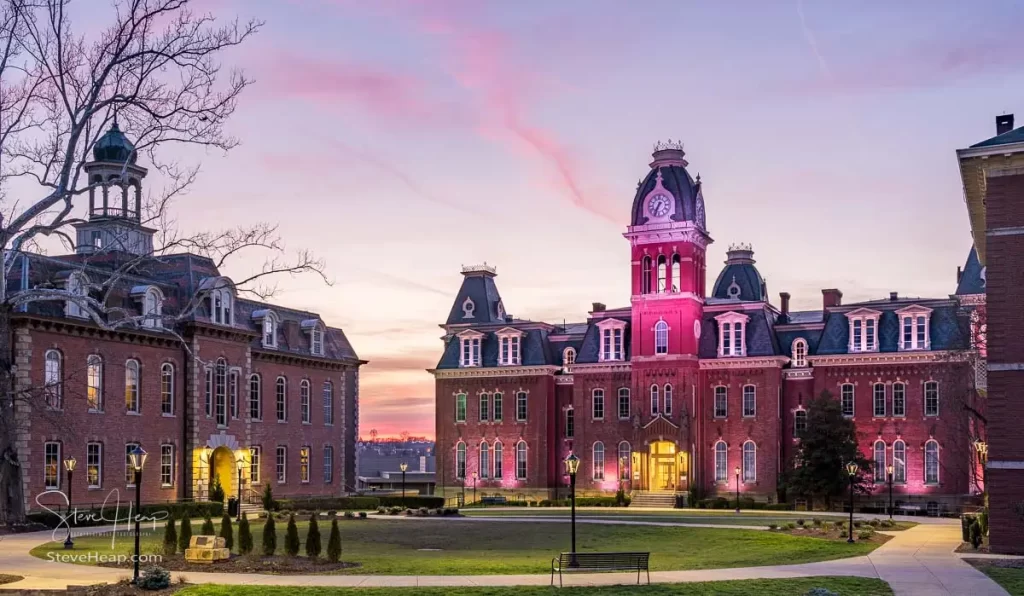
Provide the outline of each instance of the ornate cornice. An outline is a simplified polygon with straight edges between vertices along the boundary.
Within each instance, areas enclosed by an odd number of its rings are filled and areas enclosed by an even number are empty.
[[[585,364],[576,363],[573,366],[574,373],[592,373],[615,372],[629,372],[632,367],[631,362],[608,362]]]
[[[850,366],[888,364],[920,364],[966,360],[967,352],[943,350],[941,351],[865,353],[810,356],[808,360],[815,366]]]
[[[629,240],[632,246],[657,243],[669,241],[688,242],[704,248],[713,241],[709,235],[695,226],[692,222],[664,222],[629,227],[627,232],[622,235]]]
[[[732,358],[728,357],[716,359],[705,359],[700,361],[700,369],[705,370],[730,369],[764,368],[767,367],[781,367],[791,360],[785,356],[768,356],[766,357],[744,357]]]
[[[555,377],[555,385],[574,385],[574,380],[572,375],[560,375]]]
[[[181,345],[181,339],[172,334],[155,330],[146,330],[127,328],[104,329],[86,320],[79,320],[67,318],[54,318],[22,313],[12,315],[12,325],[27,328],[31,330],[48,331],[70,336],[109,340],[140,345],[150,345],[166,347],[177,347]]]
[[[265,351],[255,349],[251,351],[253,361],[273,362],[283,364],[288,364],[330,370],[343,370],[348,366],[359,366],[367,363],[367,361],[352,359],[337,360],[302,354],[286,352],[277,352],[270,350]]]
[[[808,379],[813,378],[813,369],[809,368],[792,368],[783,370],[783,378],[788,379]]]
[[[527,376],[542,376],[553,375],[560,367],[549,365],[542,366],[496,367],[472,367],[453,369],[426,369],[437,379],[470,378],[481,378]]]
[[[962,306],[971,306],[986,305],[986,294],[972,294],[970,295],[963,295],[959,296],[959,301]]]

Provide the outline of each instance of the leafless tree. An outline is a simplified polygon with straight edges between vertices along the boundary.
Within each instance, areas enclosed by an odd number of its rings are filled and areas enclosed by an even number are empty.
[[[192,10],[189,0],[116,0],[112,3],[88,2],[88,10],[109,9],[109,26],[87,37],[73,30],[71,13],[86,6],[69,0],[0,0],[0,247],[4,270],[0,278],[0,524],[22,522],[25,515],[17,440],[30,411],[35,418],[47,408],[35,407],[54,390],[47,387],[26,389],[17,379],[14,351],[12,315],[29,304],[51,301],[76,304],[91,323],[106,329],[148,326],[146,318],[159,317],[166,333],[177,334],[201,302],[201,295],[189,296],[171,312],[142,316],[115,305],[108,300],[126,277],[138,276],[170,254],[186,252],[207,257],[220,269],[249,251],[263,252],[264,266],[235,280],[236,291],[266,299],[275,292],[274,278],[282,274],[312,273],[324,279],[323,263],[308,252],[287,253],[274,224],[260,223],[228,230],[188,234],[180,231],[168,208],[173,199],[188,189],[196,179],[199,166],[166,159],[164,148],[172,144],[228,151],[239,143],[223,129],[243,91],[253,82],[240,71],[224,71],[219,60],[225,50],[240,45],[260,29],[261,21],[219,23],[212,15]],[[157,190],[148,190],[139,211],[141,224],[157,230],[152,254],[139,255],[119,250],[116,243],[68,265],[90,271],[87,288],[77,291],[49,286],[8,288],[8,279],[27,253],[55,247],[71,253],[77,243],[71,228],[82,221],[83,199],[101,187],[125,187],[127,176],[91,181],[83,170],[97,141],[116,122],[134,141],[134,153],[164,184]],[[94,265],[102,261],[106,274],[98,277]]]

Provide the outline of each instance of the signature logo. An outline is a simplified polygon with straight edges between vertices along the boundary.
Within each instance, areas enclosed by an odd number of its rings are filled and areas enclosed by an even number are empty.
[[[59,520],[51,535],[53,541],[60,541],[70,532],[73,525],[78,526],[79,524],[98,525],[103,521],[114,525],[111,534],[111,548],[115,548],[119,522],[127,527],[136,521],[143,522],[152,522],[154,532],[156,528],[156,522],[166,520],[169,516],[169,512],[165,510],[144,515],[135,510],[133,514],[134,504],[128,501],[127,513],[124,517],[120,517],[121,509],[120,494],[119,489],[114,489],[107,494],[97,512],[93,510],[80,512],[77,507],[72,508],[67,496],[63,491],[56,489],[50,489],[36,495],[36,504],[44,510],[56,516]],[[63,512],[55,511],[49,506],[40,501],[50,495],[60,495],[63,507]],[[114,511],[112,517],[106,517],[110,510]]]

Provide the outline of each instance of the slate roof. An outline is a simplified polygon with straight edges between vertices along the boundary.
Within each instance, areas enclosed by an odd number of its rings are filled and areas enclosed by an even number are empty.
[[[756,267],[753,257],[753,251],[747,248],[730,249],[727,253],[726,265],[717,278],[711,294],[714,298],[720,299],[759,302],[767,299],[767,291],[766,284]]]
[[[580,364],[595,363],[600,362],[599,356],[600,346],[600,330],[595,324],[591,324],[586,333],[577,352],[576,363]],[[628,323],[623,332],[623,348],[625,360],[631,359],[631,348],[630,317],[614,316],[616,317],[606,317],[600,320],[614,319]]]
[[[554,362],[547,331],[542,329],[523,330],[525,335],[522,341],[522,366],[539,366],[555,364],[560,364],[561,358],[561,352],[557,357],[559,362]],[[495,332],[485,332],[481,344],[481,367],[498,367],[499,345],[497,336]],[[458,336],[452,335],[446,341],[445,349],[436,368],[441,369],[459,368],[460,356],[460,342]]]
[[[672,221],[682,222],[687,221],[698,222],[698,196],[700,189],[700,184],[694,180],[683,166],[675,165],[666,165],[653,168],[639,185],[634,200],[632,210],[632,225],[645,225],[649,219],[644,215],[644,200],[657,186],[659,172],[662,187],[671,194],[675,202],[674,214],[670,217]]]
[[[975,144],[970,148],[977,148],[995,146],[1024,142],[1024,127],[1020,127],[990,138]]]
[[[972,247],[970,251],[966,262],[961,272],[956,291],[956,295],[983,294],[986,292],[986,281],[982,277],[983,268],[980,264],[977,254],[976,248]]]
[[[899,352],[900,325],[896,311],[912,304],[933,308],[929,322],[929,331],[932,350],[942,350],[965,349],[969,348],[967,321],[958,315],[958,307],[946,300],[938,304],[928,300],[896,301],[884,306],[876,302],[861,303],[853,306],[867,305],[871,308],[882,311],[879,321],[878,336],[879,352]],[[844,312],[831,312],[828,316],[819,344],[812,354],[829,355],[847,353],[849,340],[849,322]]]
[[[504,322],[504,318],[499,316],[500,295],[494,281],[494,274],[486,271],[465,271],[462,284],[451,309],[447,321],[448,325],[464,323],[481,324],[500,322]],[[468,297],[474,305],[472,318],[467,318],[463,307]]]
[[[746,311],[738,311],[750,317],[745,329],[746,349],[747,356],[770,356],[779,354],[778,345],[768,314],[765,310]],[[701,324],[701,336],[698,351],[699,358],[718,358],[718,341],[719,329],[718,322],[715,317],[725,313],[719,312],[705,313]]]

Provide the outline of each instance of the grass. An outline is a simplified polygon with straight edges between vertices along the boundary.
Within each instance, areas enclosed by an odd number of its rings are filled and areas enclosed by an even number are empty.
[[[980,569],[1013,596],[1024,596],[1024,568],[1011,568],[983,567]]]
[[[802,515],[773,515],[769,512],[759,511],[743,512],[708,510],[653,511],[605,508],[577,510],[577,518],[614,519],[633,519],[647,521],[660,521],[697,524],[762,526],[766,527],[770,524],[782,525],[786,523],[794,523],[799,519],[804,519],[809,527],[815,518],[830,522],[845,522],[849,519],[845,516],[824,514]],[[567,517],[568,513],[565,509],[526,508],[519,510],[503,509],[497,510],[475,509],[464,509],[460,512],[470,517]],[[888,528],[882,527],[875,528],[881,531],[895,531],[908,529],[917,526],[915,522],[894,522],[894,526]]]
[[[306,588],[259,586],[230,586],[208,585],[190,587],[178,592],[177,596],[431,596],[699,596],[746,596],[750,594],[761,596],[800,596],[819,586],[845,596],[891,596],[893,592],[886,583],[878,579],[846,577],[819,577],[813,578],[703,582],[675,584],[658,584],[639,586],[566,587],[561,589],[544,586],[487,587],[337,588]]]
[[[351,574],[452,575],[461,574],[527,574],[548,572],[552,557],[569,547],[569,524],[544,522],[523,522],[519,523],[437,519],[405,520],[341,520],[343,561],[360,563],[359,567],[341,572]],[[583,524],[576,529],[579,551],[651,551],[651,571],[741,567],[803,563],[865,555],[879,545],[866,542],[855,544],[755,530]],[[132,550],[132,539],[120,536],[112,550],[110,536],[77,537],[75,553],[94,551],[100,554],[129,554]],[[156,554],[160,552],[162,528],[143,537],[142,552]],[[60,542],[52,542],[31,550],[34,556],[45,558],[48,551],[62,549]],[[282,553],[285,523],[278,523],[278,554]],[[255,523],[253,528],[258,552],[263,524]],[[298,530],[304,540],[307,525],[303,522]],[[326,536],[325,524],[321,524],[321,533]]]
[[[0,585],[20,581],[25,578],[23,576],[0,574]]]

